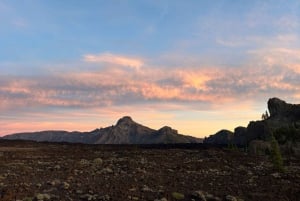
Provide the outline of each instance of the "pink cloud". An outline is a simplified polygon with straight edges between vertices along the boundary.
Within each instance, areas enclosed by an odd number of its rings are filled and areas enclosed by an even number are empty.
[[[275,90],[296,90],[295,86],[285,81],[285,75],[282,75],[280,71],[274,74],[273,72],[261,67],[253,67],[249,69],[245,67],[237,69],[235,68],[192,68],[186,67],[185,69],[179,68],[172,69],[168,68],[143,67],[143,71],[131,71],[123,68],[111,67],[92,72],[76,72],[59,75],[50,75],[42,79],[38,78],[28,78],[24,77],[14,79],[3,84],[0,88],[2,92],[1,99],[1,105],[2,109],[16,107],[44,107],[44,106],[89,108],[106,107],[116,105],[123,105],[131,102],[133,103],[144,104],[148,101],[154,101],[158,103],[161,101],[167,101],[179,104],[185,104],[188,102],[205,102],[210,105],[238,100],[241,95],[245,97],[262,94],[266,91]]]
[[[144,65],[144,63],[141,59],[135,58],[119,55],[108,53],[102,53],[104,54],[93,55],[95,54],[90,54],[84,55],[84,61],[88,62],[97,63],[108,63],[123,66],[130,67],[135,69],[139,69],[140,67]]]
[[[62,74],[54,73],[36,77],[19,76],[7,78],[0,75],[1,80],[0,91],[0,108],[2,113],[8,113],[15,112],[16,116],[24,112],[27,118],[46,108],[54,111],[61,110],[72,112],[52,115],[47,112],[36,119],[32,119],[32,123],[14,124],[15,121],[0,120],[3,127],[2,133],[9,133],[17,131],[26,131],[51,129],[82,130],[90,130],[97,126],[97,122],[91,122],[89,114],[95,118],[100,117],[107,120],[101,126],[109,125],[121,116],[128,115],[136,116],[147,124],[147,117],[173,119],[174,117],[165,114],[170,111],[188,111],[189,113],[201,110],[201,112],[209,110],[216,112],[215,119],[218,114],[231,112],[223,108],[231,108],[231,110],[245,111],[249,114],[243,114],[253,121],[253,114],[249,112],[253,106],[253,97],[266,101],[269,96],[292,96],[299,100],[299,82],[299,58],[300,52],[295,48],[265,48],[254,50],[249,53],[252,62],[239,67],[216,67],[195,66],[193,61],[191,66],[187,65],[179,67],[164,67],[143,63],[144,59],[140,59],[141,64],[133,63],[129,60],[124,60],[113,62],[104,61],[104,67],[97,70],[86,70],[79,72],[70,72]],[[64,120],[70,116],[75,116],[81,119],[86,119],[86,123],[80,123],[76,124],[74,119]],[[121,67],[126,65],[133,68],[143,65],[143,69],[135,70]],[[159,128],[158,121],[151,124]],[[91,62],[99,62],[90,57]],[[58,115],[62,117],[61,121],[57,120]],[[236,119],[242,119],[231,114]],[[178,129],[188,129],[186,126]],[[148,114],[146,119],[145,117],[143,113]],[[80,112],[74,112],[74,108]]]
[[[283,68],[288,68],[295,71],[295,72],[300,73],[300,67],[299,69],[300,63],[300,59],[299,54],[300,56],[300,50],[295,48],[284,48],[280,47],[282,48],[268,48],[251,51],[249,52],[252,54],[256,56],[257,60],[261,62],[262,65],[265,65],[270,67],[275,66],[280,66]]]

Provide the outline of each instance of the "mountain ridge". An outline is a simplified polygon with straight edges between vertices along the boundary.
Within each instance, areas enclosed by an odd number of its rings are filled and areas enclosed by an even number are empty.
[[[52,130],[33,132],[18,133],[7,135],[2,137],[2,139],[17,140],[25,140],[53,142],[67,142],[74,143],[97,144],[151,144],[184,143],[201,143],[202,139],[186,135],[178,134],[177,130],[170,128],[172,127],[165,126],[157,130],[147,127],[136,122],[132,120],[132,118],[128,116],[123,116],[125,117],[120,118],[115,125],[93,130],[94,131],[87,132],[71,131],[73,132]]]

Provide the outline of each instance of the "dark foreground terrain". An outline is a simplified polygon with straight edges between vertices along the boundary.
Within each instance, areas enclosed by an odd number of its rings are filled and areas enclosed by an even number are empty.
[[[167,147],[161,146],[121,146],[69,144],[40,143],[16,141],[0,141],[0,200],[27,200],[113,200],[117,201],[132,200],[168,201],[175,200],[255,200],[259,201],[266,200],[300,200],[300,160],[293,157],[285,161],[286,172],[280,174],[274,169],[266,156],[250,156],[245,153],[224,148],[207,147],[203,145],[171,146]]]

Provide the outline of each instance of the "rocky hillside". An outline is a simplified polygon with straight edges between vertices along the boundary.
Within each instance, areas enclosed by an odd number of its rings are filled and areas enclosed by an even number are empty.
[[[284,144],[288,142],[296,143],[300,141],[300,104],[291,104],[277,98],[272,98],[268,100],[268,107],[269,115],[265,116],[264,115],[265,119],[257,121],[253,121],[249,122],[247,128],[243,127],[237,127],[233,133],[229,131],[223,130],[220,131],[214,135],[209,136],[208,138],[204,139],[204,143],[215,144],[220,144],[224,145],[231,144],[242,146],[248,145],[250,141],[255,140],[266,140],[270,139],[271,135],[273,134],[279,142],[279,143]]]
[[[201,139],[189,136],[178,134],[178,131],[166,126],[158,130],[151,129],[135,122],[129,117],[124,117],[117,121],[116,125],[104,128],[99,129],[89,132],[77,132],[55,131],[46,131],[27,133],[21,133],[9,135],[3,137],[4,139],[19,140],[45,141],[52,142],[67,142],[76,143],[99,144],[147,144],[170,143],[197,143],[201,142]]]

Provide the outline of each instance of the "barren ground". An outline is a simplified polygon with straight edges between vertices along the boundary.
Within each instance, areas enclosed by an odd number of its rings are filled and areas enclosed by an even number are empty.
[[[285,161],[286,172],[280,174],[274,169],[267,156],[251,156],[241,151],[231,150],[224,148],[204,147],[203,145],[170,147],[158,146],[148,146],[144,147],[136,146],[87,145],[75,144],[40,143],[14,141],[0,141],[0,200],[10,200],[67,200],[112,200],[116,201],[133,200],[159,200],[163,201],[180,200],[252,200],[261,201],[265,200],[288,201],[300,200],[300,159],[292,157]]]

